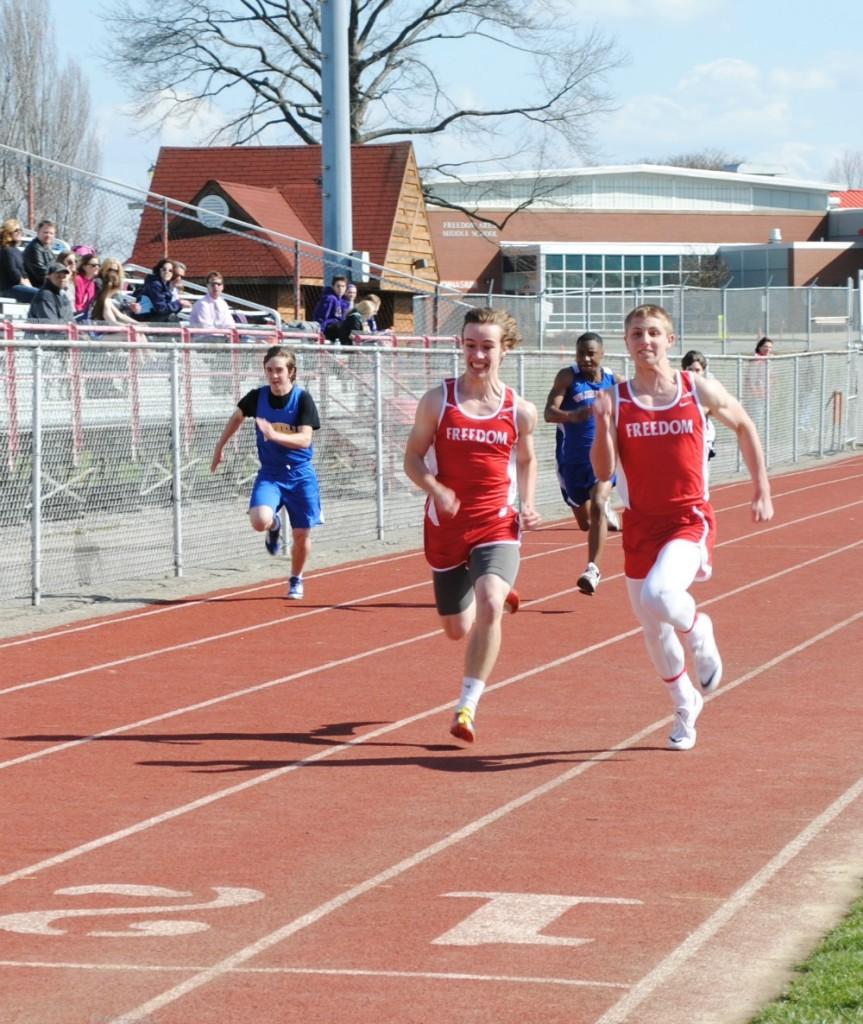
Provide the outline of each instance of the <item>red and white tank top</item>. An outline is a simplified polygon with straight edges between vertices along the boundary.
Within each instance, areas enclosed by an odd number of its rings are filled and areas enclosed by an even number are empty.
[[[456,520],[478,520],[504,516],[512,507],[517,494],[515,452],[518,433],[516,418],[517,395],[510,387],[504,386],[499,407],[489,415],[480,417],[468,415],[459,405],[457,379],[451,378],[442,381],[444,399],[433,444],[427,455],[427,464],[438,480],[455,492],[461,504]],[[436,521],[436,509],[432,500],[426,505],[429,517]]]
[[[677,372],[677,393],[669,405],[648,407],[640,403],[627,382],[617,384],[615,396],[615,417],[619,460],[617,488],[625,507],[644,515],[666,515],[708,501],[707,466],[708,452],[705,436],[705,416],[697,400],[691,372]]]

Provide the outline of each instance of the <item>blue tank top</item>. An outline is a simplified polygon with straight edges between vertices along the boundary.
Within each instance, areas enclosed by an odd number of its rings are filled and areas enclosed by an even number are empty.
[[[282,477],[293,469],[310,463],[313,452],[313,444],[306,448],[289,448],[265,439],[256,423],[257,449],[262,468],[267,474],[277,478]],[[288,394],[285,406],[281,409],[273,408],[269,402],[270,387],[265,386],[258,389],[256,416],[270,421],[278,432],[296,432],[299,415],[300,398],[303,389],[295,385]]]
[[[595,428],[594,420],[592,416],[579,423],[558,423],[556,435],[556,457],[559,465],[569,465],[589,462],[589,456]],[[574,363],[570,368],[573,374],[573,380],[565,395],[560,407],[563,412],[578,408],[586,403],[592,403],[598,391],[612,387],[614,383],[614,374],[602,368],[600,381],[588,381]]]

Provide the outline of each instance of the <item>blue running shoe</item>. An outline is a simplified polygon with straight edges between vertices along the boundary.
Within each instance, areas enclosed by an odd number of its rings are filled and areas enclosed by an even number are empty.
[[[301,600],[304,596],[304,589],[303,580],[301,577],[291,576],[289,582],[289,586],[287,595],[288,599],[295,600]]]

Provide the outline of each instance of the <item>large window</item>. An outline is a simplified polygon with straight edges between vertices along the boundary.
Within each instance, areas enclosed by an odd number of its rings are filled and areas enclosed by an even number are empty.
[[[549,253],[544,256],[544,289],[554,309],[548,325],[552,329],[584,329],[587,306],[597,316],[615,316],[618,309],[630,308],[636,300],[641,301],[647,291],[659,292],[663,287],[676,287],[700,271],[703,260],[713,260],[712,256],[692,254],[649,254],[617,253],[561,254]]]

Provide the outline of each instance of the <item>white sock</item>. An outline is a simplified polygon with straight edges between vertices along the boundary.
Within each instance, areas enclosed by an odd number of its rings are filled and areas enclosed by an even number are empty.
[[[671,701],[675,709],[685,707],[689,707],[693,704],[695,689],[688,675],[685,671],[671,681],[665,681]]]
[[[466,708],[470,711],[472,715],[475,714],[478,703],[485,686],[485,682],[479,679],[472,677],[464,677],[460,695],[456,708]]]

